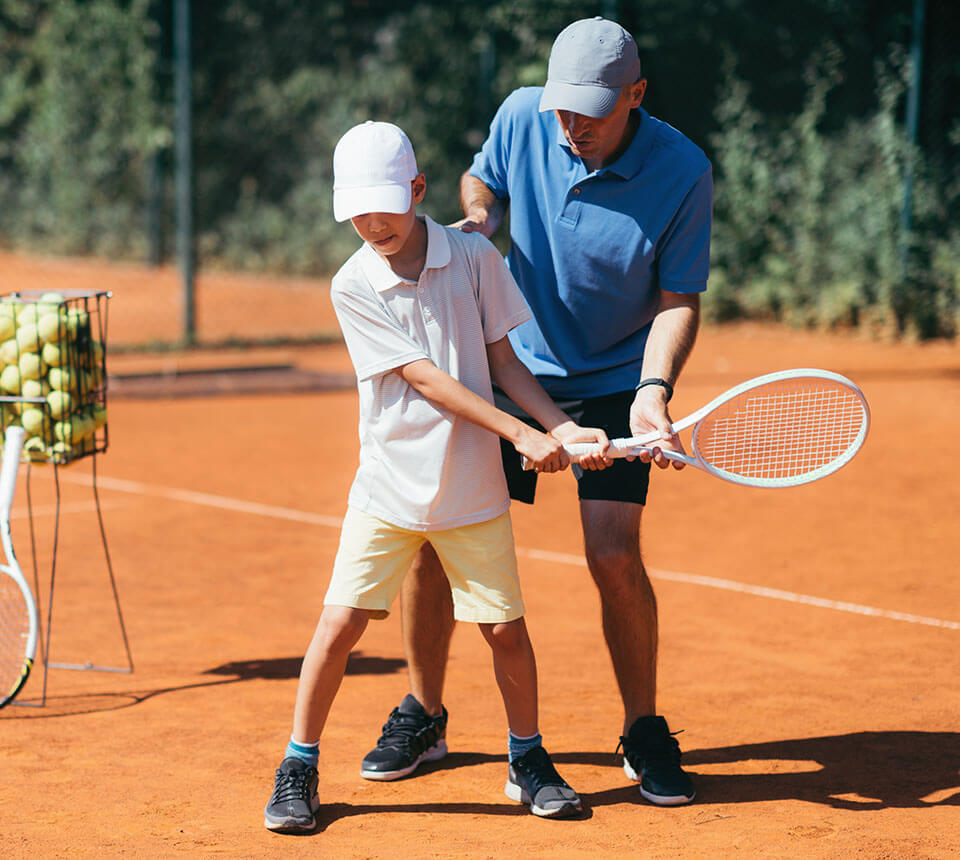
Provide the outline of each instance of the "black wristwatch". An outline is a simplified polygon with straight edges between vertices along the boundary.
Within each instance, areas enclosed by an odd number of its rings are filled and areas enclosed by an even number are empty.
[[[673,386],[665,380],[660,378],[649,378],[641,380],[637,385],[636,390],[638,391],[645,386],[656,385],[663,387],[667,393],[667,402],[669,402],[673,395]]]

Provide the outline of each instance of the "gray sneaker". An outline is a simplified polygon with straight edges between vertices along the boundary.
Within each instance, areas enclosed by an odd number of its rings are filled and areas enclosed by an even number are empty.
[[[278,832],[297,832],[312,831],[316,826],[315,814],[319,807],[319,800],[317,795],[318,781],[318,770],[295,757],[285,758],[276,772],[274,791],[265,809],[264,825],[267,829]]]
[[[541,817],[564,818],[577,814],[582,808],[579,796],[558,774],[547,752],[542,746],[538,746],[512,762],[509,766],[505,795],[513,800],[529,804],[532,813]]]

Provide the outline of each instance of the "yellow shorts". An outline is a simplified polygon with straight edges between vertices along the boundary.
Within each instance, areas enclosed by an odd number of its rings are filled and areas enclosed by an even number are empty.
[[[514,620],[524,615],[511,522],[509,511],[489,521],[445,530],[425,532],[405,529],[349,507],[344,521],[330,584],[324,601],[326,605],[345,606],[369,610],[374,618],[386,618],[414,558],[424,543],[430,543],[439,557],[451,587],[455,619],[475,623],[500,623]]]

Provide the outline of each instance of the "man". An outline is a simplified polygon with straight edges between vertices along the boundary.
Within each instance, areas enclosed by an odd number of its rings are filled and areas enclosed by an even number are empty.
[[[656,599],[642,562],[639,534],[651,463],[667,468],[663,450],[682,450],[671,426],[667,406],[699,325],[699,295],[707,286],[713,179],[709,161],[686,137],[640,108],[646,88],[633,38],[617,23],[596,18],[576,21],[560,33],[551,50],[546,87],[515,90],[500,106],[486,142],[461,180],[462,230],[494,235],[510,205],[510,267],[534,315],[510,334],[514,350],[560,407],[576,422],[604,429],[610,438],[659,431],[662,437],[650,454],[615,462],[607,470],[576,470],[586,559],[601,599],[603,631],[624,706],[622,744],[625,770],[647,800],[664,806],[688,803],[695,797],[691,779],[682,769],[679,746],[655,704],[658,627]],[[398,778],[445,749],[446,712],[441,701],[445,665],[453,626],[449,591],[434,553],[420,555],[403,592],[404,637],[412,692],[391,715],[376,748],[364,759],[362,775],[375,779]],[[532,503],[537,475],[522,470],[517,453],[508,445],[501,446],[511,497]],[[497,405],[520,414],[503,396]]]

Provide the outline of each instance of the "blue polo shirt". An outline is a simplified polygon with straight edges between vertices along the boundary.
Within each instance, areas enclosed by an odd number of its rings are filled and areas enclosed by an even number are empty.
[[[677,293],[696,293],[707,289],[712,203],[711,163],[699,148],[672,127],[638,108],[642,120],[630,145],[617,161],[595,172],[588,171],[580,158],[572,154],[554,114],[537,110],[542,88],[531,87],[515,90],[502,104],[492,123],[488,137],[469,170],[500,199],[509,199],[511,247],[507,263],[533,312],[533,319],[514,329],[509,336],[517,354],[554,398],[582,398],[633,389],[640,379],[643,352],[661,289]]]

